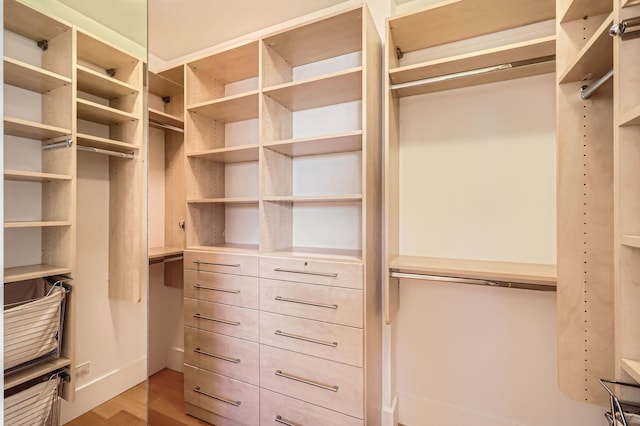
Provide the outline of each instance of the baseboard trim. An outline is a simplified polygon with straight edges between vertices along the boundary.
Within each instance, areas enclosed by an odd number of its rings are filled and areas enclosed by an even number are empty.
[[[398,398],[399,397],[395,396],[390,407],[383,407],[382,412],[382,426],[398,426]]]
[[[183,372],[184,358],[184,349],[175,347],[170,349],[167,360],[167,368],[179,372]]]

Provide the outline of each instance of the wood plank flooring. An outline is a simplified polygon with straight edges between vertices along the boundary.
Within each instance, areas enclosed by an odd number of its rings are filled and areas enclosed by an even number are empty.
[[[169,369],[164,369],[149,378],[148,424],[152,426],[196,426],[209,424],[184,414],[183,387],[183,374]],[[147,424],[147,383],[143,382],[66,424],[70,426],[142,426]]]

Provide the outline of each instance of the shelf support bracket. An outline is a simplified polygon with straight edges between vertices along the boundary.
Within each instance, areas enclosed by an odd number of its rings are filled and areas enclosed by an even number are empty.
[[[400,48],[401,47],[396,47],[396,55],[398,60],[402,59],[404,56],[404,54]]]
[[[42,40],[37,42],[37,46],[44,51],[46,51],[48,48],[48,40]]]

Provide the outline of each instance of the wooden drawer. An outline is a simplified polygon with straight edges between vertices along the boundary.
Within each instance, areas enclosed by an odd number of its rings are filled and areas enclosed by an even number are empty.
[[[321,286],[264,279],[260,278],[260,310],[276,313],[356,327],[363,327],[363,294],[361,290]]]
[[[195,300],[197,299],[184,298],[184,325],[197,329],[214,332],[257,342],[258,340],[258,311],[250,309],[215,303]]]
[[[281,426],[284,424],[311,426],[364,426],[364,421],[301,401],[263,389],[260,389],[260,426]]]
[[[291,258],[261,257],[259,261],[260,273],[260,277],[282,280],[351,288],[362,289],[363,285],[363,267],[361,263],[336,262]]]
[[[253,426],[257,425],[259,421],[259,388],[255,386],[220,375],[185,365],[184,370],[184,395],[185,403],[190,404],[242,424]]]
[[[364,411],[363,368],[351,366],[263,345],[260,347],[260,386],[267,389],[358,418],[363,419]]]
[[[188,269],[212,272],[251,276],[257,276],[258,270],[258,259],[256,255],[251,255],[235,254],[187,250],[184,253],[184,267]]]
[[[184,296],[190,298],[256,309],[258,308],[258,278],[254,277],[216,273],[192,270],[184,270]]]
[[[259,385],[259,347],[258,343],[248,341],[210,332],[184,327],[184,362],[189,365],[220,374],[255,385]]]
[[[363,329],[349,327],[270,313],[260,312],[260,343],[294,351],[356,366],[363,367]]]

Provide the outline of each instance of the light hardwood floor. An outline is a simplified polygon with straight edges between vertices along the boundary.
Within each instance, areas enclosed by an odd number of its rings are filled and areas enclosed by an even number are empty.
[[[183,374],[172,370],[164,369],[149,378],[148,424],[152,426],[186,426],[207,425],[209,424],[184,414],[183,389]],[[68,426],[132,426],[147,425],[147,383],[143,382],[68,423]]]

